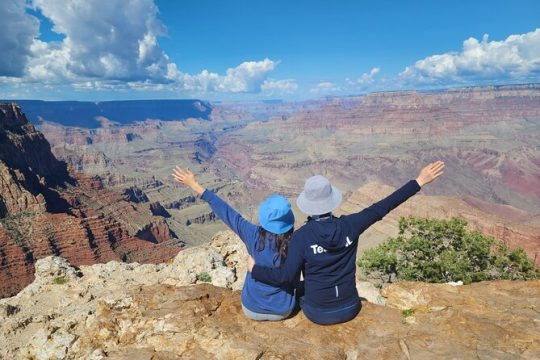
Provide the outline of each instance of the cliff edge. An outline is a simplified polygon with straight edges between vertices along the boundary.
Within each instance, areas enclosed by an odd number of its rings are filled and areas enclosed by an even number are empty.
[[[307,320],[301,312],[282,322],[256,322],[248,320],[241,311],[240,294],[244,273],[245,247],[232,232],[218,233],[209,245],[191,248],[179,253],[174,260],[166,264],[128,264],[117,262],[75,268],[60,257],[50,257],[36,261],[36,280],[15,297],[0,300],[0,358],[65,359],[279,359],[426,359],[473,358],[536,359],[540,357],[540,281],[504,281],[477,283],[465,286],[454,286],[447,284],[397,283],[383,289],[384,302],[374,296],[370,302],[364,301],[360,315],[348,323],[329,326],[318,326]],[[363,289],[365,284],[358,283],[360,295],[374,294]],[[212,284],[201,283],[203,271]],[[385,302],[386,306],[375,304]]]

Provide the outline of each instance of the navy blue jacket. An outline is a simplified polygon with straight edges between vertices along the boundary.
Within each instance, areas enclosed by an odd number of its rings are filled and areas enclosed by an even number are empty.
[[[275,286],[292,281],[297,278],[300,271],[304,270],[305,286],[305,296],[304,301],[310,306],[323,309],[338,308],[349,303],[358,297],[355,280],[357,247],[360,234],[395,208],[419,191],[420,187],[414,179],[406,184],[384,199],[357,213],[337,218],[332,216],[327,218],[311,219],[294,233],[289,245],[287,257],[283,267],[272,268],[256,263],[251,274],[255,279]]]
[[[200,197],[208,203],[216,215],[232,230],[236,233],[245,244],[250,255],[254,258],[256,262],[268,267],[280,266],[281,260],[274,241],[269,234],[265,239],[261,239],[259,235],[259,226],[251,223],[243,218],[238,212],[231,207],[222,199],[211,191],[207,190]],[[241,296],[242,304],[248,309],[257,313],[282,315],[290,312],[295,307],[294,286],[290,284],[296,284],[299,280],[299,273],[296,277],[292,276],[293,281],[284,283],[276,286],[257,281],[252,277],[251,273],[247,272]],[[260,241],[266,241],[263,251],[258,251]]]

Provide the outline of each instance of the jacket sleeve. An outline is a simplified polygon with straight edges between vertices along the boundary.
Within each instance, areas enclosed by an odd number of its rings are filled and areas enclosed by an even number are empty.
[[[384,199],[357,213],[346,216],[346,220],[351,224],[352,228],[358,231],[358,235],[360,234],[376,222],[381,220],[386,215],[395,208],[417,193],[421,188],[415,180],[411,180]]]
[[[255,280],[278,287],[287,283],[295,283],[299,278],[300,272],[304,264],[304,260],[301,245],[301,241],[294,241],[294,234],[292,239],[291,239],[286,259],[282,267],[274,267],[274,268],[255,265],[252,270],[252,276]]]
[[[257,238],[258,226],[251,223],[243,218],[240,214],[221,198],[210,190],[206,189],[200,197],[207,202],[218,217],[232,230],[237,234],[246,245],[248,245]]]

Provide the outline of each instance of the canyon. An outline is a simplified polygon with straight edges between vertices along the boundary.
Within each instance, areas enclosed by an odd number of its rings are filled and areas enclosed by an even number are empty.
[[[199,113],[185,118],[152,116],[143,110],[122,118],[121,113],[107,112],[97,104],[75,104],[88,110],[79,120],[74,112],[58,117],[69,103],[55,104],[49,112],[45,101],[32,107],[32,125],[17,104],[0,102],[0,358],[65,359],[172,359],[176,358],[247,359],[356,359],[369,358],[392,359],[474,358],[538,359],[540,280],[479,282],[470,285],[399,282],[378,287],[357,275],[356,286],[362,299],[362,312],[351,322],[329,326],[314,325],[300,311],[284,321],[259,323],[247,320],[241,310],[240,295],[246,273],[247,250],[239,238],[225,227],[203,201],[171,180],[170,171],[177,165],[191,169],[206,188],[213,190],[239,210],[248,220],[255,221],[259,202],[274,191],[289,197],[296,215],[296,228],[306,220],[294,204],[306,178],[317,173],[326,176],[344,193],[343,202],[335,212],[337,216],[358,211],[383,198],[415,175],[424,164],[441,158],[448,165],[443,177],[403,204],[360,236],[359,253],[397,234],[400,216],[461,217],[468,221],[470,228],[503,241],[510,248],[521,246],[539,266],[540,237],[540,84],[521,85],[456,89],[428,92],[393,92],[296,102],[211,103],[192,101],[179,103]]]
[[[512,246],[524,246],[533,260],[540,248],[538,218],[540,212],[540,84],[459,88],[427,92],[410,91],[371,93],[366,95],[295,102],[215,103],[207,120],[190,119],[181,122],[149,120],[120,125],[115,124],[115,119],[103,120],[101,127],[94,129],[67,126],[45,120],[38,125],[52,145],[53,153],[78,171],[100,178],[106,187],[122,192],[133,186],[140,188],[150,202],[159,202],[171,216],[169,223],[173,231],[190,245],[200,244],[225,226],[213,220],[209,208],[186,189],[173,183],[169,175],[175,165],[191,168],[203,184],[228,200],[249,219],[256,219],[257,204],[273,192],[282,193],[293,203],[307,177],[318,173],[328,177],[348,198],[354,195],[358,206],[365,206],[386,194],[385,186],[396,188],[415,176],[423,165],[438,159],[445,160],[447,170],[442,179],[422,190],[421,195],[437,196],[422,206],[412,206],[405,215],[437,216],[464,215],[472,227],[497,237]],[[389,224],[386,231],[378,235],[370,232],[363,235],[361,243],[376,245],[387,235],[395,234],[396,225]],[[371,183],[370,194],[357,189]],[[298,227],[306,218],[297,211]],[[345,205],[347,213],[360,208]]]
[[[170,229],[163,216],[154,216],[148,204],[135,205],[125,200],[122,195],[104,187],[100,179],[69,171],[65,163],[55,158],[46,139],[26,118],[19,107],[13,104],[1,103],[0,111],[0,297],[14,295],[34,279],[34,264],[37,259],[51,255],[62,256],[77,265],[115,260],[149,262],[160,262],[174,257],[184,244]]]
[[[227,200],[249,220],[256,221],[257,204],[273,192],[281,193],[291,199],[299,227],[306,218],[296,209],[294,201],[307,177],[318,173],[328,177],[344,194],[344,201],[337,214],[347,214],[359,210],[384,197],[416,174],[424,164],[439,159],[446,161],[447,171],[439,181],[426,188],[360,237],[359,251],[380,244],[386,237],[397,235],[397,221],[400,216],[463,217],[469,222],[469,227],[499,239],[511,247],[522,246],[537,265],[540,240],[540,84],[521,85],[454,89],[428,92],[390,92],[298,102],[279,101],[239,103],[178,102],[199,116],[176,119],[166,107],[160,119],[150,114],[156,102],[136,118],[133,112],[122,118],[120,112],[107,112],[97,104],[79,104],[63,118],[58,116],[68,104],[52,104],[48,111],[46,102],[39,102],[31,109],[36,125],[28,122],[21,109],[11,104],[3,104],[0,140],[0,216],[1,296],[13,295],[32,280],[35,260],[50,255],[63,256],[76,265],[116,260],[146,262],[159,262],[171,258],[181,249],[206,243],[217,232],[225,228],[208,206],[187,189],[174,183],[170,175],[175,165],[192,169],[202,184]],[[82,115],[83,122],[73,118],[78,108],[90,109]],[[150,103],[127,102],[139,110]]]

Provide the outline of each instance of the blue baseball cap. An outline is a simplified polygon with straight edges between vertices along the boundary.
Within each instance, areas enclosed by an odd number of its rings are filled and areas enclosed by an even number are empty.
[[[267,198],[259,207],[259,222],[264,229],[275,234],[282,234],[287,232],[293,228],[295,220],[294,215],[291,209],[291,205],[287,199],[280,195],[274,194]]]

